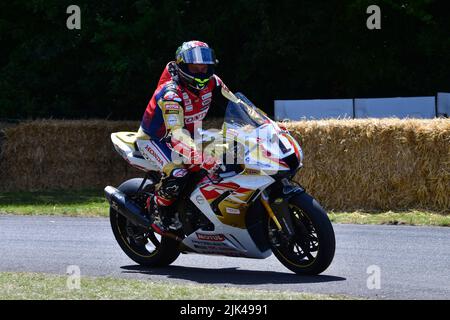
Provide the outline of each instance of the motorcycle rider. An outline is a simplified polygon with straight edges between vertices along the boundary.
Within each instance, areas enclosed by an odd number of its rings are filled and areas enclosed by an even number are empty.
[[[157,163],[162,173],[162,178],[153,198],[147,201],[148,210],[156,210],[160,220],[156,220],[152,227],[159,233],[163,233],[171,229],[178,229],[181,225],[171,206],[186,185],[189,172],[202,169],[209,171],[213,170],[219,164],[218,159],[201,153],[195,145],[193,139],[194,129],[205,119],[211,106],[224,105],[227,101],[223,94],[229,91],[220,78],[214,74],[214,68],[217,62],[213,51],[206,43],[194,40],[183,43],[176,51],[175,60],[168,63],[161,76],[157,87],[144,113],[139,131],[141,139],[146,136],[149,140],[146,149],[147,155],[153,162]],[[183,163],[174,163],[174,156],[180,153],[183,157]]]

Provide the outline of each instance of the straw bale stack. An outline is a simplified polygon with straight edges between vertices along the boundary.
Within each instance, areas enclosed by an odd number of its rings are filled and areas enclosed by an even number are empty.
[[[0,160],[0,166],[2,174],[0,190],[29,190],[94,188],[103,187],[107,184],[117,185],[128,177],[142,174],[128,165],[114,149],[110,139],[110,133],[118,131],[136,131],[139,126],[139,122],[123,122],[90,120],[86,121],[78,120],[72,121],[50,120],[42,120],[22,123],[16,126],[5,130],[5,139]]]
[[[375,210],[405,209],[412,208],[437,210],[449,213],[450,207],[450,121],[446,119],[420,120],[380,119],[365,119],[363,120],[330,120],[293,122],[286,125],[298,140],[302,141],[305,156],[304,167],[296,176],[296,180],[300,182],[327,207],[339,210],[352,210],[356,209]]]
[[[302,144],[305,157],[303,167],[295,178],[328,209],[341,210],[368,210],[427,209],[449,213],[450,203],[450,119],[421,120],[377,119],[358,120],[329,120],[292,122],[285,125]],[[0,190],[31,190],[99,188],[109,184],[116,185],[129,177],[142,176],[142,172],[132,168],[114,151],[110,138],[112,131],[136,131],[140,122],[129,121],[125,122],[86,120],[62,121],[58,120],[43,120],[22,123],[5,129],[0,158]],[[214,120],[208,127],[216,127],[218,122]]]

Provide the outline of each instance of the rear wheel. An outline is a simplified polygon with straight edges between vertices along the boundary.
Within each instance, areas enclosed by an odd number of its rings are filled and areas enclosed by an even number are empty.
[[[113,233],[118,243],[124,252],[134,261],[142,265],[150,267],[160,267],[169,265],[176,260],[180,253],[179,248],[179,243],[175,240],[160,236],[150,229],[143,228],[135,225],[111,207],[110,209],[110,221]],[[135,195],[143,179],[131,179],[121,184],[118,189],[127,195],[131,197]],[[145,188],[150,189],[152,188],[151,182],[146,184]],[[145,201],[141,204],[137,199],[137,203],[141,205],[144,211]]]
[[[298,274],[313,275],[319,274],[328,268],[334,258],[335,248],[335,237],[332,225],[325,211],[313,197],[304,192],[296,195],[289,199],[289,207],[295,231],[295,235],[292,239],[288,239],[281,234],[277,229],[272,219],[268,219],[268,226],[269,238],[273,253],[285,267]]]

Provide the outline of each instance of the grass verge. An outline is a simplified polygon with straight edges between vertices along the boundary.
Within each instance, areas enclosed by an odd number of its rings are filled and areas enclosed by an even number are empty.
[[[52,215],[69,216],[92,217],[105,217],[109,215],[108,204],[104,197],[102,190],[83,190],[79,191],[56,191],[34,192],[6,192],[0,193],[0,213],[7,214],[30,215]],[[358,211],[352,212],[329,212],[329,216],[332,222],[339,223],[368,224],[420,225],[435,226],[450,226],[450,215],[426,211],[411,210],[407,211],[369,212]]]
[[[5,300],[56,300],[63,299],[98,300],[102,299],[115,300],[139,299],[160,300],[176,300],[180,299],[191,300],[228,300],[232,299],[241,300],[341,300],[355,299],[347,296],[302,293],[285,291],[273,291],[244,289],[240,288],[206,285],[177,284],[170,282],[155,282],[143,280],[137,280],[101,277],[81,277],[79,284],[79,289],[69,289],[68,283],[72,285],[77,284],[66,276],[35,273],[15,273],[5,272],[0,274],[0,299]]]
[[[6,192],[0,193],[0,213],[24,215],[54,215],[69,216],[92,217],[106,217],[109,213],[109,207],[102,190],[83,190],[73,191],[61,190],[59,191],[27,192]]]
[[[331,221],[335,223],[354,224],[370,224],[403,225],[430,226],[441,226],[450,227],[450,215],[441,214],[432,212],[413,210],[408,211],[401,211],[393,212],[395,211],[381,212],[362,212],[358,211],[354,212],[330,212],[329,215]]]

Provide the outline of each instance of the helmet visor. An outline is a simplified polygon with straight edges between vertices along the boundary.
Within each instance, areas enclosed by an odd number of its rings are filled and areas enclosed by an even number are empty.
[[[196,47],[185,51],[180,54],[181,61],[179,62],[183,62],[187,64],[214,64],[216,63],[213,50],[207,47]]]

